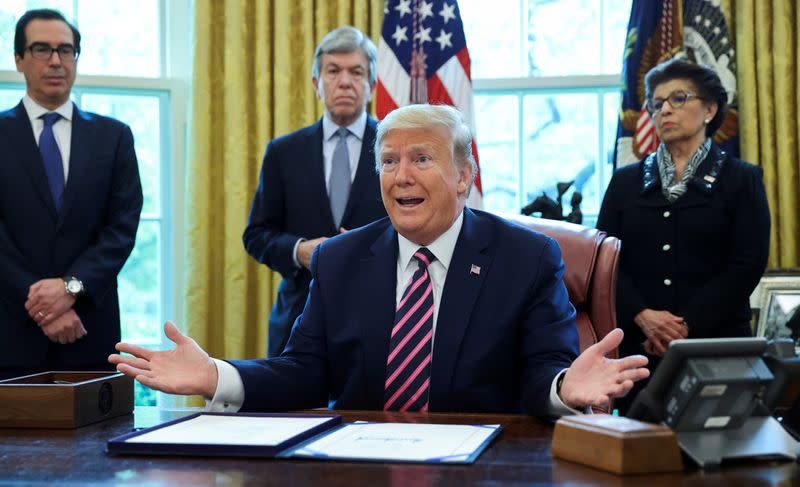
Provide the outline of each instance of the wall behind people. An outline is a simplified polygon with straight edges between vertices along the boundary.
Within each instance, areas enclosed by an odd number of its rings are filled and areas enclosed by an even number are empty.
[[[772,220],[769,267],[800,267],[800,126],[797,115],[800,111],[800,50],[797,41],[800,36],[800,7],[796,0],[774,0],[770,2],[752,2],[748,0],[728,0],[731,4],[731,15],[735,28],[738,68],[737,79],[739,87],[741,158],[759,164],[764,168],[764,179]]]
[[[280,278],[250,258],[242,248],[241,237],[258,179],[261,158],[267,141],[319,119],[324,109],[314,93],[309,70],[315,46],[327,32],[340,25],[354,25],[375,40],[379,38],[384,6],[383,0],[277,0],[273,2],[232,0],[195,0],[193,59],[194,64],[190,107],[186,188],[185,316],[181,320],[188,325],[188,332],[212,355],[231,359],[261,357],[266,349],[266,331],[264,327]]]

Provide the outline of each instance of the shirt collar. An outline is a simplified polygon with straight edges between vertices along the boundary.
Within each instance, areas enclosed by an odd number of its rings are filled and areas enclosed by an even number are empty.
[[[447,270],[451,261],[461,228],[463,224],[463,209],[461,214],[457,217],[451,227],[430,244],[426,246],[443,266]],[[405,269],[408,265],[414,253],[423,246],[412,242],[398,233],[399,256],[398,257],[401,268]]]
[[[358,119],[357,119],[351,124],[346,127],[352,135],[356,136],[361,141],[365,132],[367,117],[366,111],[363,111]],[[323,140],[326,141],[333,137],[340,127],[340,126],[331,120],[326,112],[322,119],[323,129]]]
[[[23,98],[22,102],[27,112],[31,122],[38,119],[43,115],[52,112],[58,113],[64,119],[71,122],[73,113],[73,104],[71,100],[69,100],[54,110],[49,110],[35,102],[27,93]]]

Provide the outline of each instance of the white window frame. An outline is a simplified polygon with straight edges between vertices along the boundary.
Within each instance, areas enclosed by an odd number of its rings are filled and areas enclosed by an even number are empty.
[[[484,79],[473,80],[473,92],[475,96],[486,95],[496,96],[500,95],[515,96],[518,104],[517,139],[519,158],[517,162],[518,177],[517,182],[517,207],[521,208],[529,203],[525,191],[525,173],[522,161],[532,161],[535,157],[526,157],[525,148],[524,119],[525,114],[523,100],[525,96],[537,95],[584,94],[594,94],[597,100],[598,120],[598,138],[596,147],[595,172],[597,176],[598,195],[604,194],[609,173],[604,166],[607,162],[607,155],[613,147],[613,139],[607,137],[604,121],[605,103],[604,97],[606,93],[622,91],[622,75],[592,75],[586,76],[541,77]],[[597,215],[593,213],[584,213],[584,219],[594,221]],[[477,144],[480,156],[481,138],[477,133]],[[553,181],[554,188],[557,181]]]

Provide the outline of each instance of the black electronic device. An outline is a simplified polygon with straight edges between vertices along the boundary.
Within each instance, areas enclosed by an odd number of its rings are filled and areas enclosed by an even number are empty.
[[[683,451],[702,467],[717,465],[726,460],[762,457],[796,459],[798,444],[773,417],[763,414],[765,400],[770,394],[777,396],[773,384],[775,377],[765,361],[767,342],[765,338],[719,338],[676,340],[670,343],[668,350],[647,386],[635,399],[627,416],[632,418],[652,422],[663,422],[674,430]]]

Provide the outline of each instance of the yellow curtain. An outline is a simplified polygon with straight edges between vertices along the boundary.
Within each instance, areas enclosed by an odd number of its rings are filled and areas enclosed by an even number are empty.
[[[194,63],[188,134],[188,158],[186,168],[186,220],[184,329],[212,356],[229,359],[265,357],[267,319],[280,278],[246,254],[241,239],[258,179],[262,155],[268,140],[311,123],[322,115],[323,106],[316,98],[311,82],[310,68],[315,46],[327,32],[340,25],[354,25],[376,40],[380,37],[384,0],[195,0],[193,53]]]
[[[741,150],[743,159],[760,164],[764,170],[764,180],[768,196],[772,221],[769,267],[800,267],[800,125],[797,120],[800,109],[800,6],[796,0],[726,0],[732,4],[730,17],[734,18],[738,72]]]

